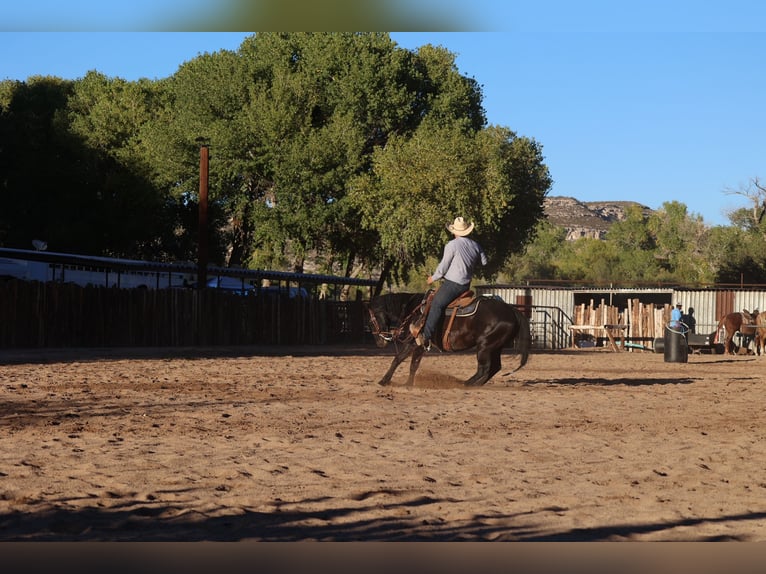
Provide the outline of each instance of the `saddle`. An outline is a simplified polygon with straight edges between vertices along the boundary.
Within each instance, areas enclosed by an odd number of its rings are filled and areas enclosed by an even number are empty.
[[[465,317],[474,314],[478,308],[478,305],[481,298],[476,296],[473,290],[467,290],[461,294],[445,307],[444,317],[449,319],[443,330],[442,347],[444,351],[452,351],[449,336],[455,317]],[[422,313],[421,317],[410,325],[410,331],[414,337],[417,337],[424,325],[426,317],[430,309],[435,290],[429,290],[426,294],[421,304]]]
[[[451,352],[452,348],[449,337],[455,317],[465,317],[476,313],[480,300],[471,289],[460,295],[445,308],[445,317],[449,318],[446,325],[443,330],[442,345],[443,350]]]

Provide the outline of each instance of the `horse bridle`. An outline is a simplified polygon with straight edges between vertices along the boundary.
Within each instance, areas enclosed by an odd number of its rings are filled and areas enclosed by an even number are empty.
[[[384,332],[382,331],[375,315],[371,308],[367,307],[368,312],[370,316],[370,323],[372,327],[371,334],[376,337],[380,337],[385,340],[390,342],[394,337],[388,332]]]
[[[417,312],[421,305],[418,305],[415,309],[406,316],[399,327],[391,331],[383,331],[372,309],[368,305],[367,309],[370,316],[370,321],[372,328],[371,332],[373,336],[379,337],[388,342],[398,340],[402,333],[410,322],[413,315]],[[409,329],[407,329],[407,333],[409,334]]]

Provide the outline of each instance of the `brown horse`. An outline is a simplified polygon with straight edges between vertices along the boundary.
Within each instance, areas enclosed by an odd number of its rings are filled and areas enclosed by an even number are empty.
[[[520,356],[520,364],[514,371],[524,366],[528,359],[531,340],[529,320],[519,309],[497,298],[479,297],[463,313],[459,310],[451,322],[448,339],[450,352],[477,348],[477,372],[465,382],[466,387],[484,385],[501,369],[501,354],[504,347],[514,344],[517,352]],[[379,385],[389,385],[396,369],[407,357],[412,356],[407,386],[413,385],[415,375],[425,351],[424,347],[416,345],[409,328],[410,324],[422,316],[425,298],[423,294],[388,294],[372,298],[369,304],[370,324],[378,346],[382,347],[393,341],[398,349],[389,369],[380,381]],[[437,346],[437,341],[443,341],[445,327],[443,324],[433,338],[432,346]],[[447,312],[457,312],[448,308]]]
[[[751,313],[745,309],[741,312],[736,312],[730,313],[721,318],[718,323],[715,335],[716,342],[720,341],[720,333],[723,328],[725,335],[724,344],[724,354],[734,354],[734,347],[733,340],[735,333],[739,332],[742,338],[737,355],[747,353],[747,349],[751,341],[756,334],[756,324],[759,314],[758,308]]]
[[[754,340],[755,341],[756,353],[758,355],[766,354],[766,313],[758,313],[755,319],[756,326]]]

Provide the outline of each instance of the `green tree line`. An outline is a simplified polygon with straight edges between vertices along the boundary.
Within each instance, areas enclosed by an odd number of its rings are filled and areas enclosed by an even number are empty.
[[[444,225],[459,214],[476,223],[475,236],[484,246],[491,262],[480,277],[486,280],[674,281],[688,284],[764,278],[762,195],[753,194],[754,210],[734,213],[731,227],[708,227],[681,204],[670,202],[648,218],[637,212],[612,227],[606,241],[584,240],[569,242],[544,219],[543,201],[553,183],[539,143],[504,126],[487,124],[479,83],[458,71],[453,52],[428,44],[414,51],[402,49],[385,33],[258,33],[247,38],[236,51],[208,52],[182,64],[170,78],[130,81],[93,71],[76,80],[38,76],[0,84],[0,246],[29,248],[33,239],[44,239],[52,251],[169,261],[196,261],[198,240],[199,146],[202,137],[211,150],[207,246],[212,264],[380,278],[380,283],[421,288],[449,238]]]
[[[542,204],[551,182],[540,144],[506,127],[487,125],[479,83],[459,73],[452,52],[428,44],[414,51],[399,48],[386,33],[258,33],[247,38],[237,50],[203,54],[181,65],[171,78],[129,81],[92,71],[73,82],[52,77],[31,77],[25,82],[5,81],[0,84],[0,245],[28,248],[34,238],[44,239],[54,251],[172,260],[195,260],[198,237],[199,138],[205,138],[210,150],[210,262],[225,265],[329,273],[347,276],[380,276],[381,283],[401,281],[443,247],[447,234],[444,225],[459,214],[473,221],[493,263],[485,274],[496,275],[529,238],[542,215]]]
[[[697,287],[727,284],[766,284],[766,190],[759,187],[755,178],[748,188],[736,192],[746,196],[753,205],[749,208],[738,209],[729,214],[730,226],[707,226],[700,216],[688,212],[686,205],[676,201],[665,202],[658,210],[648,213],[637,205],[628,208],[625,219],[612,224],[603,239],[583,238],[567,242],[565,229],[553,225],[545,219],[539,222],[534,233],[534,239],[526,245],[524,253],[515,259],[504,271],[503,280],[514,283],[537,282],[629,285],[635,286],[668,284]]]

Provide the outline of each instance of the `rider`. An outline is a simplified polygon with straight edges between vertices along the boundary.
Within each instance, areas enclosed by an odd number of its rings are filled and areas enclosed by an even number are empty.
[[[484,267],[487,263],[487,257],[479,243],[467,237],[474,229],[474,223],[468,224],[463,217],[456,217],[454,222],[445,226],[455,237],[444,246],[443,256],[434,273],[426,279],[429,285],[438,280],[443,278],[443,283],[434,295],[422,330],[416,337],[417,344],[429,349],[431,337],[436,331],[446,306],[469,288],[474,269],[479,263]]]
[[[681,329],[682,325],[681,323],[683,314],[682,311],[682,304],[677,303],[676,307],[672,309],[671,313],[670,322],[670,327],[676,329]]]

